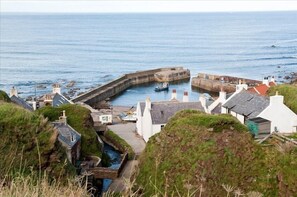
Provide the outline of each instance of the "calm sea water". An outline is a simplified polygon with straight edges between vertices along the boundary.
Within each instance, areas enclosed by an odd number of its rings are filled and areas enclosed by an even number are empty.
[[[0,88],[7,91],[13,84],[19,88],[23,96],[34,95],[35,90],[34,85],[43,84],[48,88],[41,90],[37,90],[37,94],[48,92],[52,83],[59,82],[64,86],[73,79],[77,82],[76,87],[83,91],[93,86],[107,82],[125,73],[160,67],[181,65],[190,69],[193,76],[200,72],[223,74],[259,79],[267,75],[283,76],[293,71],[297,71],[297,12],[267,12],[265,13],[207,13],[185,14],[5,14],[1,14],[0,47]],[[167,100],[171,94],[164,92],[155,95],[152,91],[154,84],[145,86],[132,88],[112,101],[117,105],[133,105],[139,100],[144,100],[146,96],[151,95],[154,100]],[[175,85],[181,95],[183,90],[191,91],[191,101],[198,97],[198,93],[191,90],[190,83]]]

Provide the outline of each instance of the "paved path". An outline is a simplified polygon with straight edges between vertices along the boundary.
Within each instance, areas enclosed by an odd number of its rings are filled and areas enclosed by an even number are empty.
[[[125,124],[121,124],[109,125],[108,128],[114,132],[116,134],[127,142],[133,149],[136,155],[140,155],[140,154],[144,149],[146,145],[146,144],[142,138],[136,133],[136,124],[134,123],[129,123]]]

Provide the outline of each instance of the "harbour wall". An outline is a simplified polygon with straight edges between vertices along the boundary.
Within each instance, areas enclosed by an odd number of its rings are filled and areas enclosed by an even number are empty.
[[[184,71],[183,67],[172,67],[168,68],[161,68],[143,71],[140,71],[133,73],[126,74],[108,83],[93,89],[71,100],[74,102],[82,102],[91,105],[95,104],[108,98],[112,97],[129,88],[132,86],[147,83],[154,82],[156,81],[155,74],[159,72],[168,71],[168,72],[172,71],[177,72],[177,70],[180,70],[180,73],[184,73]],[[190,78],[190,75],[186,75],[182,74],[178,77],[173,79],[175,80],[174,81],[182,80],[183,79]]]
[[[243,83],[247,84],[249,86],[256,86],[257,84],[261,84],[261,81],[243,78],[235,77],[231,76],[217,75],[202,73],[198,73],[197,77],[193,77],[192,80],[191,85],[194,87],[198,88],[212,92],[220,92],[220,91],[222,87],[224,91],[228,93],[234,92],[236,88],[236,86],[239,82],[240,81]]]

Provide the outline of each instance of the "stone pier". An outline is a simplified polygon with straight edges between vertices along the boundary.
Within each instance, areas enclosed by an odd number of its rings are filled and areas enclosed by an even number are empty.
[[[72,100],[74,102],[82,102],[91,105],[99,102],[116,95],[130,87],[136,85],[153,82],[170,81],[177,81],[191,78],[190,77],[190,71],[181,67],[173,67],[169,68],[162,68],[150,70],[136,72],[134,73],[126,74],[106,84],[98,87],[86,92],[83,94],[77,97]]]

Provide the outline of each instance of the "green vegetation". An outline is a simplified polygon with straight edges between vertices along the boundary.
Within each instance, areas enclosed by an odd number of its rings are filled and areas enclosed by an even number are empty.
[[[276,94],[276,91],[278,91],[278,94],[284,96],[284,101],[287,106],[293,111],[296,113],[297,113],[297,86],[287,84],[284,84],[275,86],[269,88],[268,93],[271,96]]]
[[[198,195],[201,191],[203,196],[226,196],[227,185],[232,186],[234,190],[240,189],[242,194],[254,191],[260,192],[267,196],[293,196],[297,191],[296,179],[297,175],[297,153],[296,148],[280,152],[274,148],[261,146],[254,141],[244,125],[240,124],[235,118],[227,115],[210,115],[195,111],[188,110],[180,112],[171,119],[162,132],[152,137],[147,144],[146,148],[140,159],[139,172],[136,178],[137,187],[141,188],[145,196],[159,195],[178,196],[185,196],[189,192]]]
[[[75,196],[79,197],[79,196],[83,197],[90,196],[87,192],[85,188],[79,186],[74,182],[69,180],[63,185],[58,181],[49,182],[47,177],[43,176],[36,181],[35,177],[30,175],[28,176],[16,175],[10,180],[9,184],[5,184],[2,182],[0,182],[0,196],[7,197],[22,197],[26,196],[33,197],[64,197]]]
[[[52,178],[67,179],[67,177],[74,175],[75,171],[71,164],[68,163],[63,149],[56,140],[57,136],[57,131],[49,124],[47,119],[40,115],[31,112],[11,103],[0,101],[0,137],[1,141],[0,146],[0,179],[5,178],[2,176],[15,176],[12,174],[20,173],[26,175],[35,172],[41,173],[46,172]]]
[[[0,101],[10,102],[11,101],[9,97],[6,93],[7,92],[5,92],[1,90],[0,91]]]
[[[128,156],[129,160],[133,159],[135,155],[135,154],[132,147],[124,140],[121,138],[116,134],[113,131],[109,130],[105,132],[104,135],[108,140],[117,145],[120,146],[121,152],[128,152]]]
[[[65,110],[67,118],[67,123],[70,125],[77,131],[82,135],[81,148],[81,153],[82,157],[87,156],[95,155],[100,157],[102,156],[101,147],[97,140],[97,136],[95,131],[93,127],[93,122],[89,110],[85,108],[78,105],[74,105],[69,104],[65,105],[62,105],[58,107],[49,107],[51,106],[43,107],[36,112],[45,116],[43,117],[47,117],[50,121],[53,121],[58,120],[63,110]]]

